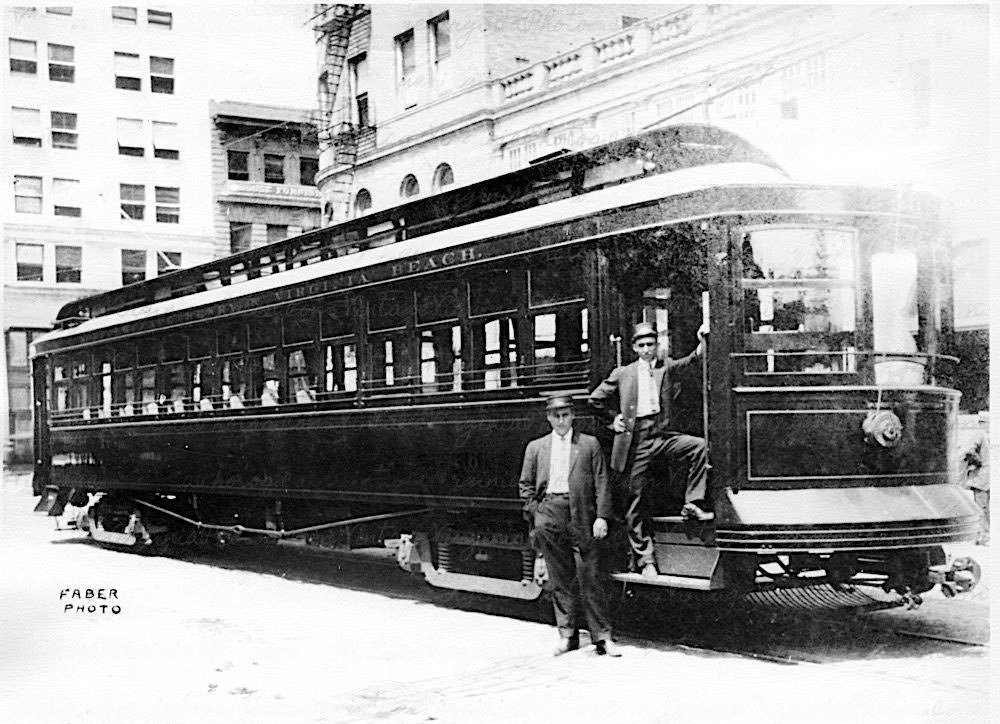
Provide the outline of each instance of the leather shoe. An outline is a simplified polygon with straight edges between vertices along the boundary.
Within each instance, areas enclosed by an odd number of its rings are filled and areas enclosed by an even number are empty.
[[[552,654],[555,656],[559,656],[566,653],[579,649],[579,637],[569,637],[567,638],[561,638],[559,643]]]
[[[641,572],[642,577],[646,579],[655,579],[659,575],[656,567],[654,563],[650,562],[643,565]]]
[[[595,645],[597,655],[605,655],[613,657],[621,657],[622,653],[616,644],[610,639],[599,641]]]
[[[706,511],[704,510],[694,503],[689,502],[682,507],[681,516],[686,519],[691,519],[703,522],[713,520],[715,516],[713,512]]]

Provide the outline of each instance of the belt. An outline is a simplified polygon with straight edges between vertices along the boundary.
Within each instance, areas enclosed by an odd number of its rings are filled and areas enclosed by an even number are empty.
[[[570,494],[567,492],[562,493],[546,493],[545,497],[546,499],[551,498],[568,498]]]

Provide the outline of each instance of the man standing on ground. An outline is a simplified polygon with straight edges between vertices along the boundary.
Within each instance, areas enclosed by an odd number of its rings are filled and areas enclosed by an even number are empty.
[[[598,655],[620,656],[611,639],[606,587],[606,573],[602,568],[601,541],[607,536],[609,519],[612,513],[612,501],[603,453],[596,438],[573,430],[573,402],[569,396],[554,396],[547,401],[546,412],[553,433],[531,441],[525,451],[519,483],[519,491],[526,517],[533,526],[534,543],[544,559],[552,587],[553,606],[560,639],[554,655],[559,655],[579,648],[580,617],[582,612]]]
[[[677,432],[672,423],[670,409],[673,388],[672,377],[693,364],[700,358],[705,327],[698,330],[699,346],[684,358],[673,360],[660,352],[657,330],[651,323],[640,323],[634,327],[632,346],[639,358],[630,364],[616,368],[591,394],[589,402],[598,415],[610,424],[615,433],[611,459],[611,468],[627,477],[629,494],[625,521],[630,545],[643,577],[654,578],[659,574],[655,565],[653,541],[646,527],[648,514],[643,493],[650,484],[650,467],[660,459],[685,465],[687,476],[684,504],[679,514],[686,518],[703,521],[715,518],[708,508],[707,495],[708,457],[706,439]]]

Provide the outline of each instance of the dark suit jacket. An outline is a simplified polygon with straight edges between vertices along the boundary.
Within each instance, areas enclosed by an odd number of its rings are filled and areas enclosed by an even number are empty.
[[[592,524],[598,516],[610,522],[612,515],[612,500],[605,461],[598,439],[574,430],[571,441],[570,466],[568,478],[570,498],[570,510],[575,542],[581,546],[593,541]],[[525,452],[519,482],[520,499],[524,502],[525,518],[532,524],[535,511],[546,492],[548,484],[551,448],[551,434],[528,442]]]
[[[619,413],[624,416],[626,431],[615,434],[611,458],[611,468],[618,472],[624,471],[628,461],[628,454],[631,447],[636,418],[639,366],[641,361],[637,360],[627,365],[615,368],[608,377],[595,388],[589,397],[589,403],[601,419],[610,424]],[[660,410],[652,434],[664,432],[670,429],[670,410],[673,393],[671,376],[692,365],[700,357],[697,348],[684,358],[659,361],[654,369],[654,374],[660,390]]]

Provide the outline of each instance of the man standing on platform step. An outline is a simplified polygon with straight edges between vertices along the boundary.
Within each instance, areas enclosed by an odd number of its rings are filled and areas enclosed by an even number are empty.
[[[572,397],[552,396],[546,403],[547,418],[553,432],[529,442],[525,451],[519,482],[519,491],[536,549],[541,553],[549,575],[554,611],[560,639],[555,652],[557,656],[580,648],[579,630],[582,613],[598,655],[621,656],[611,638],[607,591],[607,573],[603,568],[602,542],[608,534],[608,521],[612,514],[612,500],[603,453],[596,438],[573,430],[574,415]]]
[[[590,406],[615,432],[610,467],[628,480],[626,527],[631,548],[642,576],[653,579],[658,575],[655,563],[653,542],[649,531],[645,492],[651,483],[650,472],[652,464],[662,459],[685,465],[687,476],[680,516],[702,522],[714,518],[707,501],[708,457],[706,439],[675,431],[671,418],[672,376],[691,366],[700,358],[707,328],[704,324],[698,331],[699,345],[686,357],[674,360],[661,353],[657,330],[651,323],[641,323],[635,326],[632,337],[632,346],[639,358],[630,364],[616,368],[590,395]]]

